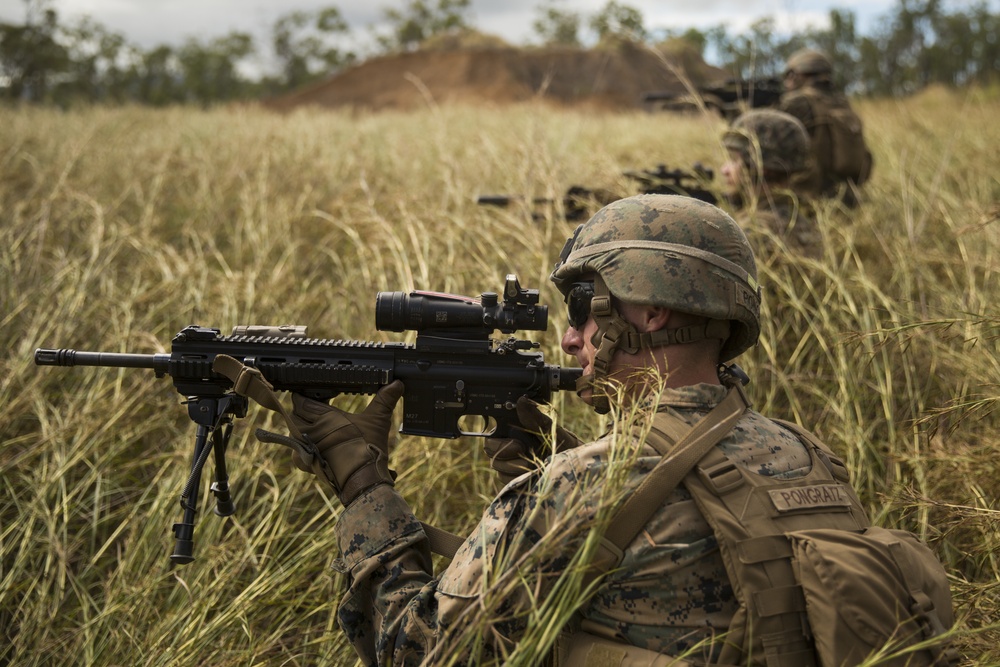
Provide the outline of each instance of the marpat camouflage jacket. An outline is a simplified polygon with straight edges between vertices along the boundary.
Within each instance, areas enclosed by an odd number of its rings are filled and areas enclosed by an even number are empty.
[[[602,482],[615,468],[608,466],[616,451],[632,449],[633,455],[620,478],[625,489],[635,487],[660,459],[649,445],[637,452],[635,438],[610,433],[596,441],[550,457],[543,470],[527,473],[506,485],[486,509],[480,523],[446,569],[435,578],[425,533],[404,499],[392,486],[378,485],[353,503],[341,516],[335,530],[350,583],[338,612],[339,623],[366,665],[443,664],[458,654],[475,665],[490,661],[490,655],[506,656],[528,632],[536,632],[546,601],[560,585],[560,576],[582,545],[598,511]],[[683,486],[675,490],[627,550],[623,561],[577,615],[630,643],[675,656],[727,629],[737,604],[712,531]],[[807,473],[811,457],[796,436],[750,409],[718,445],[730,458],[753,472],[791,478]],[[656,409],[675,412],[692,425],[722,400],[727,390],[721,385],[702,384],[665,391]]]

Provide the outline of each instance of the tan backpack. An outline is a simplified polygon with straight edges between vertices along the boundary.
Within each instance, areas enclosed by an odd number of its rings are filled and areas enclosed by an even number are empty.
[[[843,95],[825,95],[810,88],[804,88],[801,93],[809,102],[814,115],[812,127],[807,128],[810,134],[814,154],[825,177],[835,181],[850,181],[858,185],[864,184],[870,175],[873,163],[871,154],[864,140],[862,121]]]
[[[716,535],[725,566],[740,606],[729,628],[718,664],[776,667],[841,667],[859,664],[872,655],[901,654],[879,665],[955,665],[959,656],[940,637],[954,621],[946,572],[932,552],[909,532],[871,527],[849,482],[847,468],[829,449],[801,427],[787,422],[777,422],[794,432],[808,449],[814,465],[806,476],[784,480],[750,473],[714,448],[750,405],[740,388],[734,387],[719,406],[692,428],[664,413],[657,414],[647,442],[665,458],[618,510],[605,537],[606,546],[594,572],[603,573],[617,566],[626,547],[675,486],[682,480]],[[586,667],[599,667],[603,661],[587,659]],[[631,646],[625,654],[637,659]]]

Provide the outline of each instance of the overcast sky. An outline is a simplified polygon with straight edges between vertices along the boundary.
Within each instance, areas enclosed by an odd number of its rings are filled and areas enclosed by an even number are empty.
[[[235,30],[245,31],[263,39],[267,37],[276,18],[295,10],[308,10],[331,6],[337,6],[354,33],[367,37],[386,7],[406,8],[408,0],[54,0],[52,4],[65,24],[87,15],[113,31],[124,34],[129,41],[145,48],[165,43],[177,46],[189,37],[204,39],[223,35]],[[868,32],[871,22],[887,13],[895,4],[895,0],[744,0],[618,0],[641,11],[648,29],[684,29],[690,27],[705,28],[725,23],[736,33],[760,17],[771,16],[777,18],[780,27],[796,30],[824,24],[830,8],[838,8],[855,12],[861,32]],[[531,26],[544,0],[472,0],[471,22],[482,31],[498,35],[514,44],[523,44],[536,39]],[[0,22],[22,22],[25,14],[25,0],[0,0]],[[608,0],[563,0],[559,6],[589,16],[602,8]]]

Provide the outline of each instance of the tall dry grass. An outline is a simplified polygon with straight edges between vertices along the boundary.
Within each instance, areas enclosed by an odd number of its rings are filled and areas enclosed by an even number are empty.
[[[237,424],[228,458],[238,514],[226,520],[213,515],[206,479],[201,495],[194,564],[172,568],[169,558],[194,431],[169,381],[141,371],[33,366],[35,347],[144,352],[167,351],[172,335],[191,322],[226,329],[239,323],[301,323],[315,336],[399,340],[374,330],[375,292],[419,288],[469,294],[498,289],[510,271],[556,306],[560,301],[546,278],[571,226],[556,217],[529,223],[525,211],[476,208],[473,196],[486,191],[558,196],[571,183],[622,188],[624,167],[720,162],[719,119],[564,111],[542,107],[452,108],[430,106],[419,113],[377,115],[308,111],[280,117],[257,110],[1,110],[0,149],[0,442],[0,663],[16,665],[352,665],[356,661],[333,620],[342,580],[331,568],[336,501],[290,465],[286,454],[256,443],[252,426],[271,426],[271,415],[257,410]],[[846,456],[858,489],[880,523],[913,529],[929,541],[949,567],[961,623],[960,646],[969,664],[999,664],[1000,538],[997,397],[999,207],[997,98],[937,91],[918,98],[862,104],[877,170],[862,210],[821,210],[826,254],[818,261],[791,257],[760,267],[766,294],[762,343],[742,362],[754,379],[751,394],[762,413],[803,422]],[[477,442],[404,437],[393,453],[399,487],[422,519],[459,532],[471,530],[495,487]],[[559,397],[566,425],[588,436],[602,426],[571,397]],[[557,347],[564,314],[554,306],[549,333],[533,335],[551,363],[570,363]],[[530,641],[545,645],[551,635],[541,626]]]

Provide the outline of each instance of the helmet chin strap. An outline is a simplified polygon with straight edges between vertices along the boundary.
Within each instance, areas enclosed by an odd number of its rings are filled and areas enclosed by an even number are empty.
[[[689,343],[712,338],[724,341],[730,336],[730,325],[729,321],[709,319],[703,324],[640,333],[633,324],[627,321],[614,306],[611,293],[600,275],[594,277],[594,295],[591,302],[591,315],[598,327],[590,341],[597,351],[592,362],[593,372],[580,377],[575,385],[578,396],[587,388],[592,390],[591,405],[598,414],[607,414],[611,408],[609,395],[607,391],[611,362],[616,352],[620,349],[629,354],[635,354],[641,350],[670,345]]]
[[[637,333],[635,327],[624,319],[613,305],[610,291],[600,275],[594,277],[594,295],[591,302],[591,315],[598,327],[590,342],[597,350],[592,363],[592,373],[585,375],[578,379],[576,389],[578,395],[586,388],[592,389],[591,405],[598,414],[607,414],[611,408],[607,384],[612,358],[620,346],[624,335],[630,332]]]

